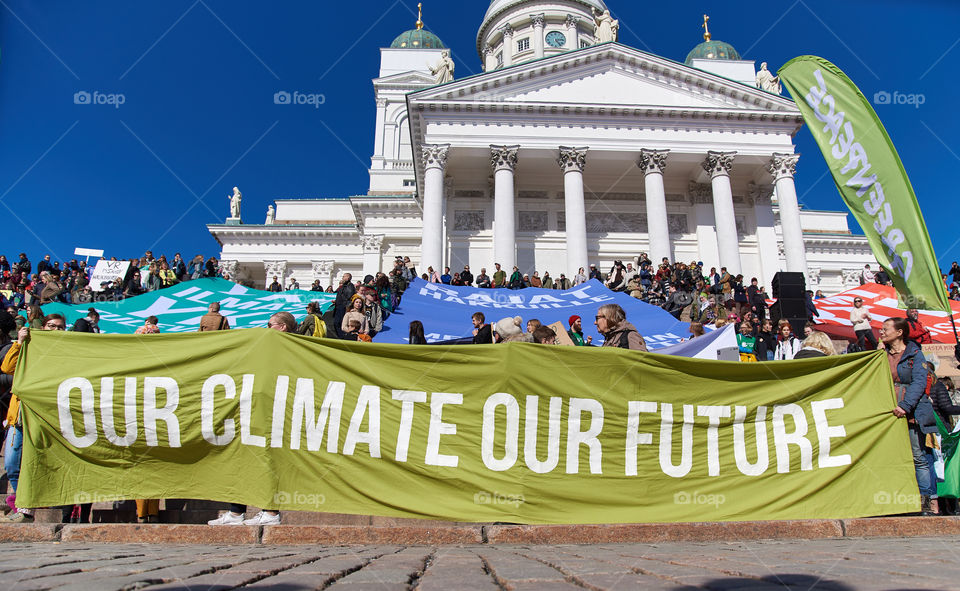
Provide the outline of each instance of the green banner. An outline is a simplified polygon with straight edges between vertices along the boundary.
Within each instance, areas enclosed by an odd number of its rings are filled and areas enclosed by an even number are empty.
[[[917,511],[919,500],[905,422],[890,414],[895,402],[887,359],[877,352],[809,360],[755,364],[727,363],[598,348],[551,347],[524,343],[435,347],[337,342],[259,329],[158,336],[152,338],[36,331],[16,371],[14,389],[25,401],[25,444],[17,503],[26,507],[133,498],[190,498],[245,503],[259,507],[477,522],[582,523],[839,518]]]
[[[875,257],[891,276],[903,307],[950,312],[948,298],[928,232],[913,189],[902,163],[890,138],[868,100],[842,71],[827,60],[814,56],[800,56],[789,61],[778,72],[781,80],[793,97],[822,153],[845,202],[864,231]]]

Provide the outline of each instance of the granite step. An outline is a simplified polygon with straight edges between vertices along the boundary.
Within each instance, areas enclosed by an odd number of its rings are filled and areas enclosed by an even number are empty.
[[[0,543],[46,542],[253,545],[304,545],[335,546],[370,544],[391,544],[437,546],[453,546],[487,544],[532,545],[692,542],[717,542],[753,540],[800,540],[854,538],[960,536],[960,517],[945,517],[887,517],[835,520],[830,519],[779,521],[575,525],[455,525],[413,520],[403,523],[381,522],[369,525],[212,526],[191,524],[0,524]]]

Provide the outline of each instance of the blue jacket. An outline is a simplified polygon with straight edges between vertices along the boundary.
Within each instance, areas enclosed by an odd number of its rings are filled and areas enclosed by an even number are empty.
[[[900,383],[906,387],[906,392],[903,400],[897,404],[907,412],[908,418],[914,418],[923,433],[934,433],[938,432],[932,404],[925,392],[927,380],[927,370],[922,364],[926,361],[919,346],[914,341],[908,341],[905,349],[897,366],[897,373]]]

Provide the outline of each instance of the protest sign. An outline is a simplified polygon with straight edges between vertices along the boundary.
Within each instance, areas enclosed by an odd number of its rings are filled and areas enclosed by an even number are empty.
[[[306,304],[314,301],[319,303],[321,312],[325,311],[332,305],[335,295],[319,292],[293,290],[276,293],[248,288],[224,279],[205,278],[190,281],[116,302],[95,302],[91,304],[70,305],[59,303],[45,304],[42,308],[45,314],[58,313],[65,315],[68,325],[86,316],[90,307],[94,307],[100,314],[99,329],[107,334],[131,334],[142,325],[147,317],[153,315],[158,317],[160,331],[165,332],[188,332],[197,330],[201,316],[206,313],[210,303],[221,302],[221,312],[229,321],[232,328],[264,327],[272,314],[279,311],[289,311],[298,321],[304,318]]]
[[[433,343],[471,337],[472,333],[471,315],[478,311],[484,313],[486,322],[494,323],[503,318],[521,316],[524,322],[535,318],[545,325],[560,322],[567,327],[570,315],[581,316],[584,336],[593,336],[593,344],[600,345],[604,339],[597,331],[593,320],[599,307],[605,304],[618,304],[625,310],[628,321],[635,325],[651,350],[678,343],[689,334],[689,323],[679,321],[661,308],[646,303],[621,292],[613,292],[595,279],[567,290],[528,288],[518,290],[500,289],[487,289],[431,283],[415,279],[404,293],[401,307],[385,321],[383,330],[375,338],[375,342],[404,343],[408,342],[409,322],[419,319],[424,325],[427,342]]]
[[[426,347],[352,343],[255,329],[194,334],[155,335],[150,338],[36,331],[19,362],[13,388],[23,398],[25,441],[17,504],[32,507],[135,498],[189,498],[236,502],[271,508],[479,522],[578,523],[844,518],[917,511],[919,502],[906,423],[890,414],[896,400],[887,359],[878,352],[782,362],[739,364],[592,347],[562,347],[526,343]]]
[[[90,286],[93,291],[98,292],[103,291],[102,283],[112,283],[118,278],[123,280],[130,265],[129,261],[115,261],[102,259],[97,262],[90,279]]]

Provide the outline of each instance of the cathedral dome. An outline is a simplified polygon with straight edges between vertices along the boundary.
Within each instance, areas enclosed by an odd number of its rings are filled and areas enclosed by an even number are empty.
[[[493,18],[499,13],[510,7],[521,4],[536,4],[537,0],[492,0],[488,9],[484,17],[481,29]],[[608,10],[603,0],[574,0],[576,3],[585,5],[593,9],[601,11]],[[536,6],[531,6],[530,9],[536,9]]]
[[[407,30],[395,38],[390,47],[404,49],[445,49],[446,47],[440,39],[432,33],[423,29],[418,29]]]
[[[722,41],[713,40],[709,40],[701,43],[694,47],[688,54],[684,63],[687,65],[692,65],[692,59],[698,59],[735,60],[740,60],[741,56],[733,46]]]

